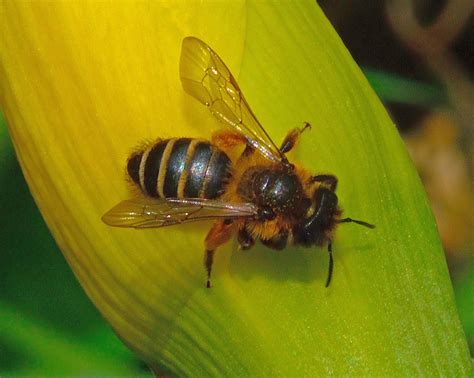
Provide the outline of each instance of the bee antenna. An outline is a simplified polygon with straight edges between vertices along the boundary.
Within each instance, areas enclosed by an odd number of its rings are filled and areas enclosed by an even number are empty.
[[[332,248],[332,244],[331,240],[329,240],[328,245],[328,253],[329,261],[328,272],[325,287],[327,288],[329,285],[331,281],[333,269],[333,259]]]
[[[375,228],[375,225],[359,220],[357,220],[350,218],[345,218],[337,221],[337,223],[350,223],[350,222],[358,224],[372,229]]]

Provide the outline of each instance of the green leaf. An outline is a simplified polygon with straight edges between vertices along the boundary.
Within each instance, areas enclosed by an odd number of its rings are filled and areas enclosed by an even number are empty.
[[[383,101],[421,106],[432,107],[447,104],[448,100],[445,90],[438,85],[430,84],[401,77],[398,75],[369,68],[363,68],[363,71],[374,90]]]
[[[273,3],[249,2],[248,7],[247,32],[242,66],[239,81],[249,103],[271,136],[279,143],[289,129],[308,121],[313,125],[312,131],[303,135],[293,160],[313,172],[337,174],[339,181],[338,195],[346,215],[375,223],[378,228],[370,230],[354,225],[340,225],[334,242],[335,266],[333,281],[328,290],[324,286],[328,261],[325,249],[291,248],[278,252],[259,246],[248,252],[218,251],[213,290],[209,292],[198,292],[180,312],[161,361],[178,373],[196,375],[308,376],[323,375],[427,375],[466,376],[472,370],[465,339],[459,322],[443,251],[423,188],[402,141],[381,103],[320,10],[313,2]]]

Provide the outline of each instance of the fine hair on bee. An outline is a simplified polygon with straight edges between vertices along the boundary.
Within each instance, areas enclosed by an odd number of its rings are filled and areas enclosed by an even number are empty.
[[[290,130],[278,148],[252,112],[231,72],[215,52],[204,42],[194,37],[187,37],[183,41],[180,65],[180,76],[184,90],[207,107],[227,128],[213,134],[211,140],[177,137],[144,143],[137,147],[127,160],[126,168],[129,179],[142,195],[122,201],[106,213],[101,219],[110,226],[144,229],[176,225],[194,221],[213,220],[213,224],[205,239],[204,265],[207,273],[206,287],[210,288],[212,268],[215,250],[236,235],[241,250],[249,250],[257,239],[264,245],[277,251],[291,245],[307,247],[321,247],[327,245],[329,261],[325,287],[330,285],[334,265],[332,243],[336,227],[342,223],[353,223],[369,228],[375,228],[373,224],[343,216],[336,193],[338,178],[332,174],[313,175],[303,168],[289,162],[286,156],[296,145],[301,134],[311,126],[305,122],[303,127]]]

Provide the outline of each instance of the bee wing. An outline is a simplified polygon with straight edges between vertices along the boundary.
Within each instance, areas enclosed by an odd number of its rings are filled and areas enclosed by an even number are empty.
[[[102,218],[103,222],[111,226],[119,227],[142,228],[155,228],[196,221],[225,218],[250,217],[256,215],[256,209],[254,205],[250,203],[230,203],[206,199],[179,199],[175,198],[161,199],[140,198],[122,201],[106,213]]]
[[[227,67],[215,52],[204,42],[194,37],[187,37],[183,40],[180,64],[180,76],[184,90],[209,108],[212,114],[222,122],[245,136],[250,145],[261,152],[263,156],[272,161],[279,162],[283,160],[283,156],[275,144],[256,118],[245,99],[235,79]]]

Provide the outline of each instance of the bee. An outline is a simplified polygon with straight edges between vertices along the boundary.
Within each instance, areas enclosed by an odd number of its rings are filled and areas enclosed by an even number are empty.
[[[280,250],[289,245],[297,245],[307,247],[327,245],[329,260],[326,287],[330,285],[333,269],[332,239],[337,224],[352,222],[370,228],[375,227],[366,222],[349,218],[343,218],[336,193],[338,179],[332,174],[313,175],[304,169],[290,163],[285,155],[295,146],[302,132],[311,126],[306,122],[303,127],[291,130],[278,148],[252,112],[231,72],[219,57],[206,43],[195,37],[188,37],[183,40],[180,62],[180,76],[184,90],[207,107],[213,115],[229,128],[212,134],[212,141],[190,138],[175,138],[156,141],[132,153],[127,162],[128,177],[142,192],[143,196],[121,202],[106,213],[101,219],[108,225],[141,229],[162,227],[197,221],[215,220],[205,239],[204,265],[207,272],[206,287],[211,288],[211,273],[215,249],[229,241],[235,232],[241,250],[249,250],[257,239],[269,248]]]

